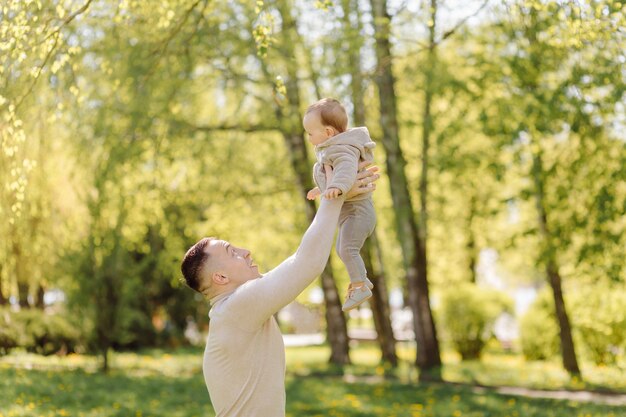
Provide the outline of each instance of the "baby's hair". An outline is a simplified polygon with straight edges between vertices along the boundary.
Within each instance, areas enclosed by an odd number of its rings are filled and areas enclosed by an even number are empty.
[[[348,119],[346,111],[342,104],[338,100],[331,98],[324,98],[309,106],[306,111],[305,115],[316,111],[320,116],[321,123],[325,126],[330,126],[336,129],[340,133],[345,132],[347,129]]]

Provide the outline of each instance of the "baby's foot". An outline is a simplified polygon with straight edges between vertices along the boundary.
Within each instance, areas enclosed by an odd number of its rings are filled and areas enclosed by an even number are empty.
[[[352,309],[358,306],[364,302],[368,299],[372,297],[372,293],[366,282],[359,282],[361,283],[349,284],[348,291],[346,300],[342,307],[342,311],[347,311]]]

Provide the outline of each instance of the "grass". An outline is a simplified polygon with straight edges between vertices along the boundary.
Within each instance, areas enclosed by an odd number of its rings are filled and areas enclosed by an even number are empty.
[[[174,352],[154,350],[140,353],[116,353],[112,359],[113,369],[109,375],[97,373],[98,359],[90,356],[44,357],[18,352],[0,359],[0,417],[17,416],[214,416],[201,373],[202,350],[187,349]],[[408,364],[413,354],[409,345],[399,345],[402,365],[394,372],[377,365],[378,352],[371,344],[361,344],[351,352],[354,364],[340,372],[325,364],[329,352],[326,346],[287,349],[288,374],[286,382],[287,394],[287,416],[304,416],[459,417],[620,417],[626,415],[626,406],[615,406],[567,401],[543,400],[501,395],[489,390],[449,384],[419,384],[415,382],[415,373]],[[556,364],[524,364],[520,358],[493,355],[489,361],[462,363],[449,354],[443,373],[445,378],[462,382],[475,380],[488,385],[499,383],[548,388],[561,388],[562,377]],[[620,370],[600,370],[595,376],[600,387],[616,390],[624,389],[624,375],[616,377]]]
[[[619,392],[626,394],[626,367],[599,367],[589,363],[582,363],[582,373],[585,380],[571,379],[558,361],[526,361],[522,355],[505,353],[494,349],[485,353],[480,361],[461,361],[460,355],[452,351],[445,351],[442,358],[444,365],[442,374],[445,381],[476,385],[495,386],[514,386],[534,389],[555,390],[559,389]],[[327,345],[287,349],[288,368],[297,375],[333,373],[332,367],[324,363],[330,352]],[[360,343],[358,349],[351,349],[351,357],[355,365],[348,366],[346,371],[354,375],[388,375],[388,371],[378,365],[380,356],[378,348],[372,343]],[[391,374],[398,381],[409,383],[417,381],[417,371],[411,366],[415,356],[414,344],[398,343],[397,348],[400,364],[397,370]]]

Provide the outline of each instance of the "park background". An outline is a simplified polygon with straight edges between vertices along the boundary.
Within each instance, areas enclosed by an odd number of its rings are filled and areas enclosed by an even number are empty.
[[[287,411],[290,416],[626,416],[626,388],[626,99],[626,6],[624,1],[287,0],[258,1],[188,0],[2,0],[0,10],[0,416],[214,415],[201,376],[202,343],[208,327],[208,303],[181,283],[179,264],[186,249],[204,235],[218,236],[251,250],[262,271],[270,269],[294,251],[316,208],[304,195],[312,186],[313,153],[300,123],[304,109],[319,98],[333,96],[346,104],[352,126],[366,125],[377,144],[376,161],[382,172],[374,198],[379,226],[363,251],[375,289],[371,303],[348,316],[339,311],[348,276],[335,253],[321,278],[278,318],[284,333],[314,333],[308,336],[288,336]],[[589,401],[530,398],[524,389],[595,393]]]

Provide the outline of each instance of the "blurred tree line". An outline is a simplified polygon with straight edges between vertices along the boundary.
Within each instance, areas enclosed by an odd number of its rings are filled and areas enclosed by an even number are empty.
[[[363,251],[376,290],[371,303],[383,361],[397,364],[387,286],[400,288],[412,313],[420,377],[440,378],[440,338],[447,340],[467,358],[479,356],[489,324],[499,312],[512,310],[511,302],[477,287],[480,253],[486,249],[497,250],[499,275],[509,284],[544,285],[550,290],[531,310],[548,318],[523,320],[527,341],[542,333],[539,326],[549,325],[555,339],[534,347],[526,343],[523,351],[532,358],[560,354],[565,368],[573,375],[581,373],[578,358],[581,343],[597,362],[611,362],[625,343],[626,319],[618,306],[624,298],[626,209],[625,2],[616,0],[483,2],[354,0],[320,1],[122,0],[5,0],[0,10],[0,305],[17,304],[26,309],[43,309],[45,292],[61,288],[67,299],[60,313],[81,329],[88,350],[102,352],[106,369],[107,351],[179,342],[189,317],[206,324],[207,303],[190,291],[181,289],[179,263],[187,248],[203,236],[215,235],[251,249],[258,264],[267,271],[290,254],[315,213],[315,205],[303,197],[311,185],[312,154],[301,126],[302,110],[319,98],[332,95],[346,104],[353,125],[367,125],[377,143],[377,160],[384,174],[375,197],[379,226]],[[350,363],[346,317],[341,312],[339,291],[347,277],[334,254],[321,278],[332,363]],[[436,321],[432,297],[442,298]],[[610,303],[600,303],[606,294],[616,294]]]

